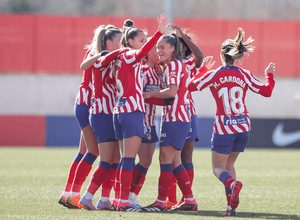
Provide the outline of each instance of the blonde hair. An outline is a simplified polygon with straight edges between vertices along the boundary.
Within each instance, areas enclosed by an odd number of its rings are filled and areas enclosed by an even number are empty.
[[[92,43],[90,45],[86,45],[85,49],[90,49],[94,48],[96,52],[96,53],[100,53],[102,51],[107,49],[107,43],[106,45],[107,40],[108,40],[112,41],[116,34],[122,34],[121,30],[116,27],[112,25],[102,25],[100,26],[94,30],[94,35]]]
[[[228,63],[232,64],[237,61],[241,62],[243,57],[244,53],[253,52],[254,50],[254,46],[250,44],[255,40],[250,36],[244,43],[245,33],[242,29],[243,28],[238,28],[238,33],[235,39],[228,39],[224,41],[221,47],[221,52],[224,56],[226,64],[227,63]]]

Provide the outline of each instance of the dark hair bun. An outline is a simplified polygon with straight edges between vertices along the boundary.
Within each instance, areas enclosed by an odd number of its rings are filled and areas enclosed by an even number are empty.
[[[128,19],[126,21],[125,19],[123,26],[126,27],[131,27],[135,24],[134,23],[132,20]]]
[[[106,50],[104,50],[102,51],[100,56],[104,56],[110,52]]]

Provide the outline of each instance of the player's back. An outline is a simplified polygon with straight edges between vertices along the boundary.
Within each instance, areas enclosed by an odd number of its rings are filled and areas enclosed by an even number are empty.
[[[236,115],[247,114],[247,110],[244,102],[246,93],[248,86],[246,82],[248,80],[246,76],[242,73],[238,67],[232,66],[222,66],[213,73],[213,77],[211,81],[210,89],[215,99],[217,106],[217,111],[216,115],[223,115],[232,116]]]

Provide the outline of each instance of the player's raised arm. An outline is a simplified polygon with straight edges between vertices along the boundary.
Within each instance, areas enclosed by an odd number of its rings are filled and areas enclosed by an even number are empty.
[[[265,70],[265,76],[266,82],[264,86],[260,88],[259,93],[260,94],[265,97],[270,97],[274,88],[275,84],[274,78],[275,70],[275,63],[270,62],[270,63],[266,69]]]

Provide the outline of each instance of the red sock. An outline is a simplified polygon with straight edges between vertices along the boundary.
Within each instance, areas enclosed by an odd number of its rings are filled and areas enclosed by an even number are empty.
[[[71,191],[73,192],[77,192],[79,193],[81,189],[82,185],[92,168],[92,165],[82,160],[79,164],[77,169],[76,172],[75,178],[73,184]]]
[[[193,194],[191,188],[190,180],[188,175],[183,165],[182,164],[175,168],[173,172],[174,172],[176,178],[179,186],[183,194],[184,198],[193,198]]]
[[[132,184],[131,187],[130,192],[132,192],[138,195],[144,183],[146,175],[147,169],[139,165],[139,166],[143,168],[142,171],[144,172],[142,172],[135,167],[133,170]]]
[[[109,163],[102,161],[100,161],[99,165],[96,169],[93,174],[89,185],[87,191],[93,195],[95,194],[95,193],[99,188],[102,183],[106,177],[109,170],[111,166]]]
[[[130,189],[131,184],[132,180],[132,171],[125,170],[121,170],[120,173],[120,199],[123,200],[128,200]]]
[[[118,167],[116,171],[115,180],[114,186],[115,194],[115,199],[119,199],[120,197],[120,167]]]
[[[161,171],[159,179],[158,194],[158,198],[156,198],[163,201],[167,201],[166,200],[170,186],[170,185],[172,181],[172,164],[161,164],[160,167],[161,167]]]
[[[231,177],[228,177],[225,182],[225,186],[229,189],[231,189],[231,184],[236,180]]]
[[[168,192],[168,196],[167,196],[169,201],[174,202],[172,203],[177,203],[177,197],[176,195],[177,181],[175,176],[172,172],[172,181]]]
[[[130,189],[132,181],[132,177],[133,169],[135,161],[135,158],[129,157],[123,157],[122,160],[120,170],[120,199],[123,200],[128,200],[129,196]]]
[[[117,168],[117,165],[113,164],[102,184],[102,188],[101,197],[110,197],[110,193],[115,181],[116,172]]]
[[[194,169],[189,169],[191,170],[186,170],[189,177],[191,183],[190,183],[192,187],[192,185],[194,177]]]
[[[231,198],[231,194],[226,194],[227,202],[227,206],[231,206],[231,202],[230,204]]]
[[[64,191],[69,192],[70,192],[73,182],[75,176],[75,172],[77,168],[79,163],[75,161],[73,161],[70,167],[69,172],[69,173],[66,185]]]

